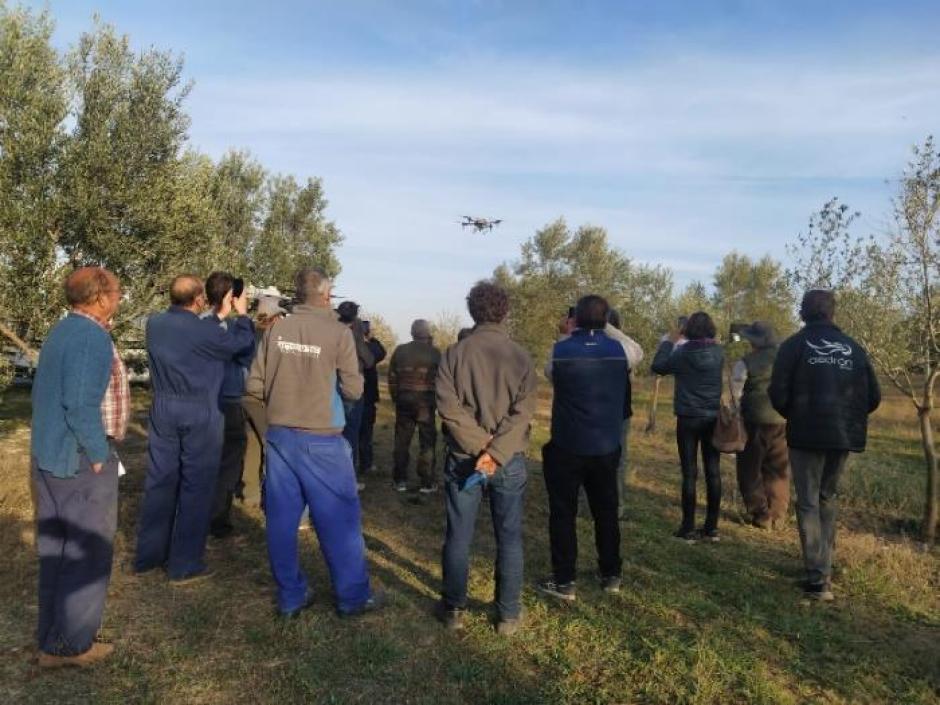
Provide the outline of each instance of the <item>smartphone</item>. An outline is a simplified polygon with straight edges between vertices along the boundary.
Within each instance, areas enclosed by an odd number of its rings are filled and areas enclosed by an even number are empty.
[[[233,282],[232,291],[232,298],[240,298],[244,290],[244,279],[240,278],[234,278]]]

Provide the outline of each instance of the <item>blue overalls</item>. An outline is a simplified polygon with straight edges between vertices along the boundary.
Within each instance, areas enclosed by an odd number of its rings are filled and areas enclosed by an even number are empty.
[[[227,331],[219,326],[217,319],[201,320],[195,313],[173,305],[168,311],[152,316],[147,323],[147,345],[153,397],[149,421],[148,467],[139,519],[135,571],[141,572],[165,565],[170,579],[180,579],[205,570],[203,558],[223,441],[224,419],[219,407],[219,397],[225,362],[255,343],[251,320],[243,316],[232,320]]]

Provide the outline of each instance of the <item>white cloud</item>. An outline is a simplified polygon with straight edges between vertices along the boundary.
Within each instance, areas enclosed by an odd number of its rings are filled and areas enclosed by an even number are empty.
[[[783,244],[801,228],[814,208],[836,193],[875,219],[888,207],[886,188],[878,180],[898,174],[912,145],[935,128],[940,109],[940,55],[838,66],[808,56],[750,62],[714,56],[688,56],[602,70],[517,63],[475,63],[419,72],[277,75],[266,81],[239,81],[221,77],[200,80],[190,100],[194,145],[217,155],[230,146],[247,147],[272,169],[324,177],[332,213],[345,233],[344,278],[350,288],[382,302],[362,301],[370,309],[394,308],[393,323],[402,332],[418,307],[427,316],[427,294],[434,291],[435,309],[461,310],[464,287],[518,252],[518,244],[550,220],[564,214],[573,226],[585,221],[607,226],[614,241],[638,259],[672,265],[680,282],[706,277],[727,250],[783,255]],[[504,218],[507,223],[485,240],[461,231],[455,219],[467,211]]]

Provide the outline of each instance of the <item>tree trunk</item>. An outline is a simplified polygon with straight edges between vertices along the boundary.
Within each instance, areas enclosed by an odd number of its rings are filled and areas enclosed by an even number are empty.
[[[37,351],[32,348],[5,324],[0,323],[0,334],[6,337],[18,347],[27,356],[32,360],[33,364],[37,364],[39,355]],[[148,431],[140,424],[132,420],[128,421],[128,431],[143,438],[148,438]]]
[[[644,431],[648,434],[655,432],[656,428],[658,400],[662,377],[658,375],[655,378],[654,385],[650,400],[648,411],[648,421]]]
[[[38,352],[31,348],[26,342],[4,323],[0,323],[0,334],[8,338],[17,347],[35,364],[38,362]]]
[[[940,507],[938,507],[938,461],[931,420],[931,412],[930,405],[924,405],[918,409],[921,437],[927,472],[926,499],[923,528],[922,533],[924,541],[929,545],[933,544],[936,538],[937,527],[940,516]]]

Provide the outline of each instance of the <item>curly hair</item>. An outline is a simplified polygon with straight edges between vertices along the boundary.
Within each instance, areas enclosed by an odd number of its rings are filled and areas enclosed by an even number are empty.
[[[504,321],[509,311],[509,296],[505,289],[489,281],[479,281],[470,291],[467,296],[467,304],[469,313],[476,324],[487,323],[500,323]]]

